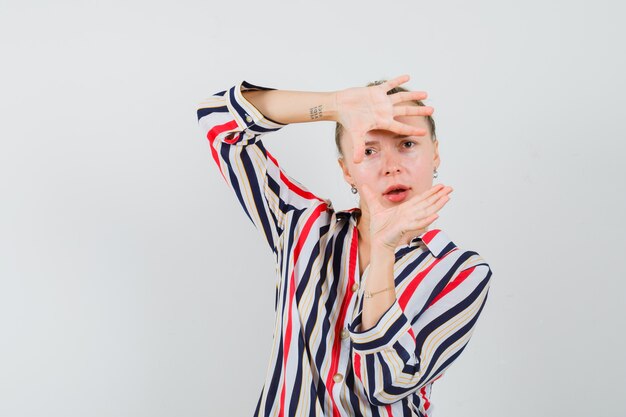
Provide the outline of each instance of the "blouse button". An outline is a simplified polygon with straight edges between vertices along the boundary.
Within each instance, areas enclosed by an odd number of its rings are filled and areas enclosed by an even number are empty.
[[[359,284],[355,282],[352,286],[351,288],[352,292],[356,292],[358,290],[359,286]]]
[[[333,379],[335,383],[339,383],[342,382],[343,378],[343,375],[339,373],[336,373],[333,377]]]
[[[252,118],[248,115],[246,113],[246,120],[248,123],[252,122]]]
[[[348,338],[349,337],[349,333],[347,329],[344,328],[341,332],[341,338],[344,339]]]

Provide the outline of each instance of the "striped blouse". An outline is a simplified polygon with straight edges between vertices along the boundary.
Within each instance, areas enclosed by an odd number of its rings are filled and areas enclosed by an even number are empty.
[[[430,230],[395,251],[394,269],[396,300],[374,327],[364,331],[360,327],[363,295],[368,269],[361,276],[359,269],[357,218],[358,209],[335,211],[330,202],[315,195],[286,174],[261,140],[262,136],[286,126],[266,117],[242,96],[241,90],[271,90],[243,81],[227,90],[216,93],[200,104],[197,111],[199,123],[209,143],[212,156],[223,178],[232,189],[248,217],[262,234],[273,253],[277,267],[274,334],[270,363],[254,416],[431,416],[433,407],[429,399],[433,382],[438,379],[466,347],[487,297],[491,275],[490,267],[476,252],[459,249],[439,228]]]

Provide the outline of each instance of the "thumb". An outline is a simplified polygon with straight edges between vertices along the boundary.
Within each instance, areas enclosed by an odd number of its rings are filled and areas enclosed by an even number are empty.
[[[359,140],[355,140],[354,144],[353,155],[353,162],[356,164],[361,163],[363,160],[364,149],[365,147],[363,142]]]
[[[353,150],[353,162],[357,164],[362,162],[364,158],[365,146],[365,133],[358,131],[353,131],[350,136],[352,140]]]
[[[371,213],[372,212],[378,212],[382,207],[381,203],[379,202],[377,193],[367,184],[362,184],[360,188],[361,190],[361,195],[365,201]]]

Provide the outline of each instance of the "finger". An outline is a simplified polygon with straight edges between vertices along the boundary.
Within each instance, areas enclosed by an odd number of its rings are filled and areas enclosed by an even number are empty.
[[[452,192],[452,188],[450,187],[443,187],[437,192],[422,201],[425,201],[427,205],[429,205],[433,204],[442,197],[448,196]]]
[[[414,208],[417,209],[419,208],[423,201],[436,194],[447,186],[440,183],[434,185],[429,189],[411,198]]]
[[[413,91],[411,92],[401,92],[394,94],[390,95],[390,98],[393,105],[398,103],[419,100],[423,100],[427,98],[428,94],[423,91]]]
[[[419,221],[423,221],[424,219],[428,219],[441,210],[443,207],[450,199],[448,196],[442,196],[433,203],[433,204],[419,210],[415,214],[414,220]]]
[[[411,105],[407,106],[393,106],[393,116],[429,116],[433,114],[434,110],[431,106],[420,106]]]
[[[441,187],[433,186],[431,189],[420,195],[415,199],[415,203],[413,206],[415,210],[419,210],[424,209],[436,203],[441,197],[448,196],[452,191],[452,187],[447,187],[440,184],[436,185],[442,185]]]
[[[429,189],[423,192],[417,196],[416,197],[419,201],[423,200],[429,197],[430,196],[435,194],[445,187],[445,185],[441,183],[439,183],[434,185]]]
[[[388,91],[396,87],[409,81],[410,77],[408,74],[404,74],[386,82],[386,83],[382,84],[386,87],[386,91]]]
[[[429,212],[429,216],[432,213],[437,212],[443,208],[450,200],[450,197],[447,195],[443,195],[445,196],[442,196],[433,203],[427,210]]]
[[[429,133],[426,129],[420,128],[399,122],[394,120],[388,127],[387,130],[403,135],[412,136],[425,136]]]
[[[365,147],[365,139],[363,134],[357,133],[353,133],[353,162],[358,164],[363,161],[364,157]]]
[[[407,225],[409,228],[408,233],[415,234],[421,234],[427,231],[428,227],[435,221],[440,217],[437,213],[433,213],[427,217],[410,223]]]
[[[368,202],[372,199],[372,191],[368,185],[367,184],[363,184],[359,186],[362,199],[367,203]]]
[[[422,220],[431,218],[433,215],[438,213],[449,200],[449,196],[444,196],[437,200],[435,203],[423,210],[421,212],[417,217],[416,220]]]
[[[423,234],[433,222],[439,218],[439,214],[437,213],[449,200],[449,196],[445,195],[439,197],[430,207],[423,209],[416,210],[414,219],[407,224],[408,232],[415,234]],[[437,197],[438,193],[434,195]]]
[[[423,221],[421,223],[421,227],[425,229],[426,229],[439,218],[439,214],[438,213],[434,213],[431,215]]]
[[[378,200],[378,197],[376,193],[370,186],[366,184],[362,184],[360,187],[361,191],[361,195],[365,201],[371,213],[375,213],[379,211],[382,206]]]
[[[353,155],[353,162],[356,164],[358,164],[362,162],[364,157],[363,152],[363,151],[360,146],[355,146],[355,149]]]

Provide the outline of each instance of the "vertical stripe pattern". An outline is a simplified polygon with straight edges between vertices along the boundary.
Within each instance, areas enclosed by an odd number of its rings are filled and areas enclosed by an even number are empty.
[[[265,381],[253,415],[269,417],[300,416],[432,416],[433,407],[430,400],[432,385],[458,357],[467,345],[486,301],[492,274],[489,265],[476,252],[459,249],[440,229],[430,230],[397,250],[394,268],[396,300],[374,327],[363,331],[361,327],[364,282],[368,276],[359,274],[357,219],[358,209],[335,211],[329,201],[316,196],[295,180],[287,175],[261,141],[263,135],[281,129],[284,125],[268,119],[243,97],[242,90],[270,90],[244,81],[229,89],[213,95],[198,106],[197,113],[199,124],[209,144],[211,156],[224,180],[234,193],[245,214],[262,234],[273,254],[277,265],[274,339]]]

